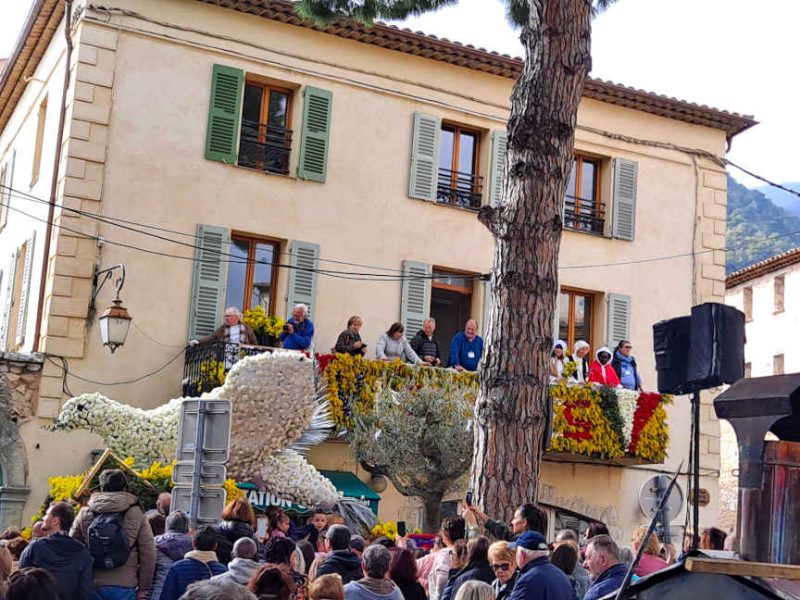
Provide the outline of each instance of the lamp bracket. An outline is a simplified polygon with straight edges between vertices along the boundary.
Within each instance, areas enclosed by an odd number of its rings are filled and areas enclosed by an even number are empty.
[[[90,309],[93,313],[96,307],[95,302],[96,298],[106,282],[112,278],[114,271],[120,270],[120,272],[114,283],[116,294],[116,299],[119,300],[119,294],[125,282],[125,266],[121,263],[101,270],[96,270],[93,279],[93,286],[94,290],[91,298]]]

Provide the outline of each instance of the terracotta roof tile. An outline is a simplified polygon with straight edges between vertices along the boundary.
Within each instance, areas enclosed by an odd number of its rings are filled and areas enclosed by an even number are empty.
[[[726,288],[731,289],[741,284],[767,274],[772,273],[789,266],[800,263],[800,246],[761,261],[732,273],[726,277]]]

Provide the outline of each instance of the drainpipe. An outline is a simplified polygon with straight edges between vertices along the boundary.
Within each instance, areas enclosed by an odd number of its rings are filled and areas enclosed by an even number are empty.
[[[45,296],[45,287],[47,278],[54,217],[57,192],[59,169],[63,144],[63,136],[65,127],[67,95],[70,83],[70,70],[73,45],[71,36],[72,0],[64,0],[65,10],[64,16],[66,45],[66,54],[64,80],[58,128],[56,139],[56,147],[49,202],[47,225],[44,242],[41,276],[36,314],[35,334],[33,348],[33,352],[39,351]]]

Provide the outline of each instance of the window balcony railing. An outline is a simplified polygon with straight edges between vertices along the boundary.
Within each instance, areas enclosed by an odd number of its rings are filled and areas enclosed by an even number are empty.
[[[438,173],[437,202],[475,210],[480,209],[482,195],[483,177],[471,174],[440,168]]]
[[[605,231],[605,203],[577,198],[573,196],[567,195],[564,202],[564,227],[571,230],[602,235]]]
[[[217,387],[224,383],[225,376],[235,363],[246,356],[256,355],[266,352],[271,352],[274,348],[263,346],[253,346],[236,343],[220,342],[210,342],[186,347],[184,365],[182,387],[184,397],[196,397]]]
[[[292,131],[285,128],[271,126],[243,119],[241,129],[238,164],[245,167],[257,169],[266,173],[288,175],[292,138]]]

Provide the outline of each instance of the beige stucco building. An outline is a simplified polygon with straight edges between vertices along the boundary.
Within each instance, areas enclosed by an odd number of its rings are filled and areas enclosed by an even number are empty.
[[[224,305],[262,305],[281,315],[297,300],[311,304],[317,350],[327,352],[352,313],[364,317],[363,337],[371,345],[393,320],[403,319],[410,327],[432,313],[445,340],[470,316],[483,322],[484,285],[473,277],[491,269],[492,237],[476,218],[476,208],[498,198],[510,91],[522,61],[388,26],[334,25],[322,30],[301,22],[286,1],[112,0],[101,5],[74,1],[70,31],[73,43],[50,244],[47,223],[67,51],[61,2],[39,0],[0,79],[0,159],[5,195],[0,247],[4,350],[44,352],[66,358],[70,374],[65,381],[60,358],[44,359],[42,381],[20,426],[28,463],[26,515],[43,500],[47,475],[83,470],[100,439],[85,433],[50,433],[41,428],[58,413],[66,384],[72,393],[95,391],[147,409],[181,394],[183,345],[219,322]],[[560,260],[562,290],[558,334],[571,342],[584,337],[596,348],[624,337],[632,340],[647,389],[656,388],[650,328],[654,322],[688,313],[692,304],[724,298],[725,170],[706,156],[724,156],[730,138],[755,123],[749,118],[597,80],[589,80],[579,109],[575,166]],[[641,483],[656,472],[671,472],[689,454],[689,401],[680,397],[669,410],[672,441],[667,464],[630,468],[546,461],[541,489],[543,502],[607,522],[616,535],[625,536],[644,519],[636,499]],[[90,313],[95,270],[121,263],[127,267],[122,299],[135,320],[124,346],[112,354],[100,344],[96,313]],[[715,521],[720,430],[708,404],[703,406],[702,483],[713,499],[702,511],[703,523]],[[345,445],[330,444],[311,455],[321,468],[358,471]],[[386,490],[380,516],[418,521],[418,505]],[[114,298],[108,285],[96,297],[100,311]],[[437,274],[438,278],[399,279],[397,274]],[[390,275],[381,281],[364,281],[363,273]]]

